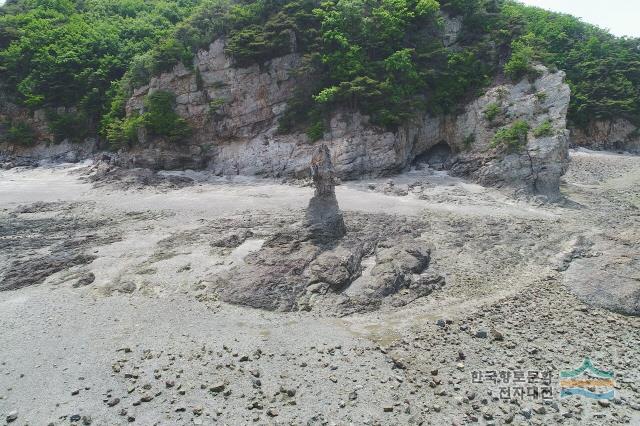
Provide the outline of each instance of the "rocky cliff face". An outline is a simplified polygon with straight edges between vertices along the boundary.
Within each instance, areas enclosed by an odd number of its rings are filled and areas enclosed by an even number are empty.
[[[151,92],[158,90],[166,90],[176,94],[177,112],[189,121],[195,133],[188,146],[167,145],[141,137],[141,146],[122,156],[122,162],[131,165],[156,168],[213,167],[221,174],[258,174],[277,175],[278,171],[273,169],[275,158],[283,154],[263,146],[264,138],[274,133],[278,118],[284,111],[295,90],[296,84],[293,74],[301,61],[297,54],[276,58],[260,66],[256,65],[248,68],[236,68],[224,54],[224,41],[216,40],[207,50],[200,51],[194,61],[194,71],[188,70],[182,65],[176,66],[173,71],[152,79],[149,85],[138,88],[127,104],[127,114],[143,110],[144,97]],[[247,150],[247,155],[253,158],[264,154],[266,158],[264,164],[257,164],[252,168],[240,161],[241,152],[233,152]]]
[[[585,129],[575,128],[571,128],[571,143],[575,146],[599,150],[625,151],[640,154],[640,129],[629,121],[624,119],[610,121],[594,121]]]
[[[570,93],[562,72],[551,73],[543,67],[538,68],[539,77],[533,83],[525,79],[516,84],[505,84],[491,88],[484,95],[467,105],[461,114],[441,117],[422,116],[393,132],[370,125],[366,116],[347,111],[335,111],[322,140],[312,143],[304,133],[282,134],[278,133],[278,122],[302,77],[296,72],[301,62],[299,55],[293,53],[249,68],[237,68],[224,54],[224,40],[219,39],[197,54],[192,70],[178,64],[172,71],[152,79],[149,85],[137,89],[127,104],[127,113],[143,112],[145,95],[157,90],[171,91],[176,95],[176,111],[189,122],[195,133],[185,145],[168,144],[151,138],[141,132],[139,144],[131,150],[118,153],[117,165],[160,169],[207,168],[220,175],[307,176],[310,157],[320,143],[329,146],[337,177],[344,179],[391,174],[409,167],[418,160],[449,168],[456,174],[467,176],[483,184],[510,188],[518,192],[558,197],[558,183],[567,166],[568,132],[565,125]],[[551,133],[536,137],[531,130],[525,145],[508,152],[492,146],[491,140],[499,129],[508,127],[517,120],[525,120],[532,130],[544,123],[551,125]],[[98,149],[95,140],[83,145],[60,144],[5,152],[15,159],[19,157],[76,159]],[[454,42],[458,24],[451,25],[449,41]],[[496,116],[489,117],[487,110],[493,108]]]
[[[493,87],[481,97],[468,105],[462,115],[439,120],[439,125],[427,124],[423,128],[431,132],[417,139],[428,144],[436,140],[444,141],[458,154],[450,160],[453,173],[469,176],[484,185],[509,186],[519,192],[538,194],[553,198],[559,197],[559,181],[568,166],[569,133],[566,119],[570,98],[570,89],[564,81],[565,74],[561,72],[551,73],[541,65],[537,70],[540,77],[531,83],[527,78],[514,85],[508,84]],[[492,140],[498,130],[509,126],[519,120],[525,121],[530,127],[526,144],[520,149],[509,152],[492,147]],[[545,132],[535,132],[545,125],[551,127]],[[424,151],[424,146],[418,145],[417,151]],[[494,110],[495,118],[491,115],[490,110]]]
[[[15,121],[25,123],[33,130],[37,142],[29,146],[18,146],[0,142],[0,167],[26,166],[35,164],[40,161],[60,161],[73,162],[90,157],[99,148],[97,139],[90,138],[81,143],[72,143],[67,140],[54,144],[54,137],[50,130],[44,109],[38,109],[32,112],[27,108],[18,106],[4,98],[0,94],[0,138],[7,131],[9,121]],[[62,114],[73,110],[62,107],[57,111]]]
[[[20,147],[5,145],[0,145],[0,168],[6,168],[26,166],[34,166],[43,163],[72,162],[72,163],[92,157],[98,151],[99,147],[97,139],[91,138],[81,143],[73,143],[66,140],[58,144],[50,142],[46,143],[40,143],[30,147]]]
[[[296,54],[279,57],[260,66],[236,69],[224,54],[224,42],[218,39],[205,51],[198,53],[193,72],[181,66],[152,80],[150,84],[137,90],[127,105],[128,112],[143,111],[143,97],[155,90],[168,90],[177,95],[177,112],[193,125],[196,133],[188,146],[178,147],[147,140],[134,150],[121,154],[119,162],[124,165],[159,168],[206,167],[220,174],[239,174],[273,176],[294,176],[306,174],[311,155],[318,144],[325,143],[331,148],[333,165],[339,178],[350,179],[365,175],[384,175],[404,169],[435,146],[442,145],[451,153],[446,163],[456,173],[469,176],[485,184],[511,187],[531,193],[557,195],[558,181],[566,167],[568,140],[566,117],[570,93],[562,72],[553,74],[540,66],[540,77],[532,83],[526,80],[514,85],[507,84],[492,88],[485,95],[468,105],[460,116],[434,117],[424,116],[393,133],[370,125],[366,116],[349,112],[336,112],[330,122],[329,129],[320,142],[311,143],[305,134],[277,134],[278,121],[294,93],[296,85],[295,71],[300,61]],[[548,120],[553,127],[553,135],[535,138],[530,132],[528,144],[519,152],[505,153],[490,147],[491,138],[501,126],[507,126],[517,119],[525,119],[533,128]],[[495,120],[487,120],[485,110],[490,104],[496,104],[500,111]]]

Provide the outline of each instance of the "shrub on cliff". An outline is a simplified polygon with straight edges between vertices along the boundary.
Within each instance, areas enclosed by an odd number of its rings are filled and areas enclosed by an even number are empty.
[[[486,106],[486,107],[483,112],[485,119],[490,122],[493,122],[501,112],[501,108],[499,104],[497,103],[491,103]]]
[[[164,91],[155,91],[147,96],[144,103],[145,111],[142,115],[142,122],[145,127],[152,135],[161,137],[171,143],[181,142],[190,135],[190,129],[188,123],[175,112],[175,94]]]
[[[111,149],[116,150],[133,146],[134,144],[138,142],[138,132],[143,126],[142,118],[137,114],[133,114],[132,116],[122,119],[115,119],[109,122],[104,130],[107,139],[110,145]]]
[[[30,146],[36,143],[36,134],[33,128],[28,123],[20,121],[10,122],[4,134],[0,137],[0,141],[14,145],[23,146]]]
[[[59,143],[66,139],[72,142],[77,143],[82,142],[90,133],[90,125],[88,119],[84,113],[76,111],[64,112],[58,112],[55,110],[49,110],[46,115],[49,128],[54,138],[54,143]]]
[[[547,119],[534,129],[533,133],[535,137],[544,137],[551,136],[554,134],[554,130],[551,121]]]
[[[510,58],[506,63],[504,67],[504,71],[507,76],[514,80],[518,80],[530,73],[534,69],[532,64],[534,53],[533,48],[521,40],[517,40],[512,43],[512,53]]]
[[[525,120],[516,120],[511,126],[500,129],[497,131],[491,142],[491,147],[505,149],[509,151],[518,151],[526,145],[530,126]]]
[[[138,131],[143,128],[152,136],[160,138],[170,143],[177,143],[182,142],[192,133],[189,124],[175,112],[175,96],[172,92],[156,91],[148,95],[144,101],[144,114],[135,113],[124,119],[114,119],[106,126],[105,133],[112,148],[117,149],[132,145],[138,142]]]

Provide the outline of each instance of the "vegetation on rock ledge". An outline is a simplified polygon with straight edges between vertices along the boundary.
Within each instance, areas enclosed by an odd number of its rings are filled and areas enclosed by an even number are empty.
[[[501,128],[496,133],[491,143],[491,147],[505,149],[514,152],[518,151],[527,144],[528,134],[530,126],[525,120],[517,120],[508,127]]]
[[[185,140],[190,135],[191,130],[187,122],[174,111],[175,94],[164,91],[154,91],[147,96],[144,101],[144,114],[134,114],[126,118],[113,120],[106,129],[108,139],[116,148],[125,147],[138,141],[138,135],[141,130],[145,130],[152,136],[160,137],[170,143],[177,143]]]
[[[181,62],[191,68],[195,52],[223,35],[226,39],[226,52],[238,66],[251,66],[294,51],[303,55],[300,88],[280,124],[283,132],[303,128],[313,139],[322,136],[328,115],[339,108],[368,114],[374,124],[394,129],[420,112],[439,114],[455,112],[463,102],[474,97],[501,73],[514,79],[533,74],[536,61],[566,71],[572,94],[569,118],[576,125],[586,125],[589,119],[626,118],[640,124],[640,40],[617,37],[570,16],[544,11],[507,0],[299,0],[13,0],[0,9],[0,89],[12,101],[34,109],[63,107],[76,112],[76,117],[58,117],[52,125],[57,138],[80,138],[97,128],[117,146],[133,142],[137,117],[125,118],[125,104],[133,89],[146,83],[149,79]],[[443,39],[444,27],[449,16],[461,16],[464,24],[454,46],[445,46]],[[172,141],[186,134],[182,124],[174,119],[175,128],[155,129]]]
[[[14,145],[23,146],[30,146],[36,144],[36,134],[32,127],[28,123],[21,121],[14,121],[16,122],[0,123],[5,125],[6,129],[0,138],[0,142],[6,142]]]

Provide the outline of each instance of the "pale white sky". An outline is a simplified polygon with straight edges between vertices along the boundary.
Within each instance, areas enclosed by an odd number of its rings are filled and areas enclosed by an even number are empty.
[[[517,0],[523,3],[540,7],[546,9],[570,14],[581,18],[585,21],[609,30],[614,34],[620,36],[626,35],[636,37],[640,37],[640,0]]]

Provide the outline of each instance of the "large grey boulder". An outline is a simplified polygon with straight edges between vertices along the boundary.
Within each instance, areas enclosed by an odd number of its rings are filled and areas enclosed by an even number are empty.
[[[606,309],[623,314],[636,316],[640,315],[640,243],[640,232],[635,229],[630,229],[617,235],[596,235],[578,239],[566,252],[564,266],[558,269],[566,269],[564,282],[568,289],[584,302],[590,305]]]

